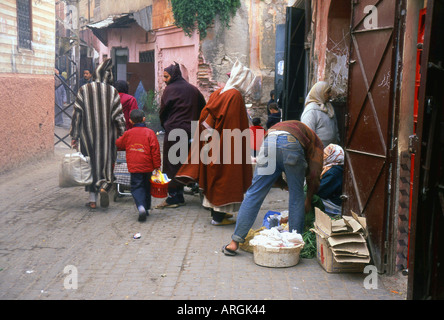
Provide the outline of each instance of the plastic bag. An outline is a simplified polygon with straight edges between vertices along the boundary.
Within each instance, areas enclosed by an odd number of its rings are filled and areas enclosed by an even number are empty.
[[[71,149],[71,153],[65,155],[62,160],[59,173],[59,186],[63,188],[70,187],[83,186],[90,185],[93,181],[91,170],[90,158],[85,156],[79,152],[72,153],[73,149]]]
[[[279,216],[282,214],[280,212],[272,211],[268,211],[265,215],[264,217],[262,226],[266,227],[268,229],[275,227],[279,225],[280,220]]]
[[[154,174],[151,176],[151,180],[156,183],[165,184],[169,182],[170,180],[167,175],[162,173],[161,170],[155,170]]]
[[[304,243],[303,239],[301,234],[297,233],[296,231],[288,232],[279,232],[277,228],[272,228],[270,229],[266,229],[262,231],[251,240],[250,240],[249,244],[253,246],[258,245],[266,247],[278,248],[283,247],[290,247],[297,246]]]

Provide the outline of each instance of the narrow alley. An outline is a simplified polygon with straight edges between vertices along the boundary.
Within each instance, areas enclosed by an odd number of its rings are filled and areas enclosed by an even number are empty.
[[[0,298],[7,300],[58,300],[85,299],[100,300],[104,299],[191,300],[356,300],[403,300],[406,294],[406,278],[401,275],[392,277],[379,276],[377,289],[364,289],[365,274],[331,274],[324,271],[316,259],[301,259],[298,265],[288,268],[266,268],[255,264],[251,253],[242,251],[235,257],[224,256],[219,249],[230,240],[235,225],[216,227],[211,225],[209,212],[201,206],[199,196],[186,195],[187,205],[174,209],[153,210],[145,223],[137,222],[137,211],[131,196],[121,196],[106,209],[99,208],[93,211],[85,207],[86,195],[82,187],[61,189],[58,185],[58,168],[61,157],[70,149],[60,144],[55,148],[55,155],[48,159],[30,164],[2,175],[0,180]],[[281,211],[286,209],[288,196],[282,190],[273,188],[261,209],[254,227],[260,227],[265,213],[269,210]],[[75,270],[78,282],[69,281]],[[132,238],[137,232],[142,236],[138,239]],[[162,199],[154,199],[153,207]]]

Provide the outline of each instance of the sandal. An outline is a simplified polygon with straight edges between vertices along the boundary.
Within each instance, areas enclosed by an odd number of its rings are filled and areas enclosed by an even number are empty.
[[[226,247],[229,245],[224,245],[226,246],[222,246],[221,250],[224,255],[229,256],[236,256],[237,254],[237,252],[229,249]]]
[[[234,220],[225,218],[220,222],[216,222],[218,221],[212,220],[211,223],[212,225],[216,226],[231,225],[236,223],[236,220]]]
[[[85,204],[85,206],[90,208],[91,209],[96,209],[96,207],[97,207],[95,202],[89,202]]]
[[[171,204],[167,203],[166,199],[165,201],[164,201],[160,204],[155,207],[155,209],[172,208],[176,208],[180,206],[184,206],[185,204],[185,202],[181,203],[177,203]]]

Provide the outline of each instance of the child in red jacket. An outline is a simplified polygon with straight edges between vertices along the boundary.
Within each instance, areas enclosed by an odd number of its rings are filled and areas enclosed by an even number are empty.
[[[252,156],[255,158],[257,155],[263,142],[266,131],[261,125],[261,119],[259,118],[253,118],[252,123],[253,125],[249,127],[250,131],[250,145],[252,152]]]
[[[130,112],[130,120],[133,125],[133,128],[125,132],[124,135],[116,140],[116,147],[126,151],[126,158],[127,164],[131,177],[131,192],[139,213],[139,222],[145,221],[149,213],[151,206],[151,187],[150,183],[152,172],[161,168],[161,160],[159,143],[153,130],[146,127],[145,122],[145,116],[142,110],[136,109]]]

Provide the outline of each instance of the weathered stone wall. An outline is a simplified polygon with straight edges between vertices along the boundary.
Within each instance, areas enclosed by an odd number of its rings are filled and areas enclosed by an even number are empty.
[[[202,77],[206,79],[206,86],[222,86],[228,79],[227,74],[230,70],[236,59],[253,70],[258,77],[257,88],[245,103],[252,103],[251,115],[263,118],[263,125],[266,118],[266,105],[270,97],[270,91],[274,89],[275,63],[275,50],[276,28],[277,24],[285,24],[286,1],[278,0],[246,0],[241,2],[241,6],[230,22],[230,28],[224,28],[217,18],[213,27],[208,30],[207,37],[201,41],[201,55],[202,63],[209,67],[203,68]]]

